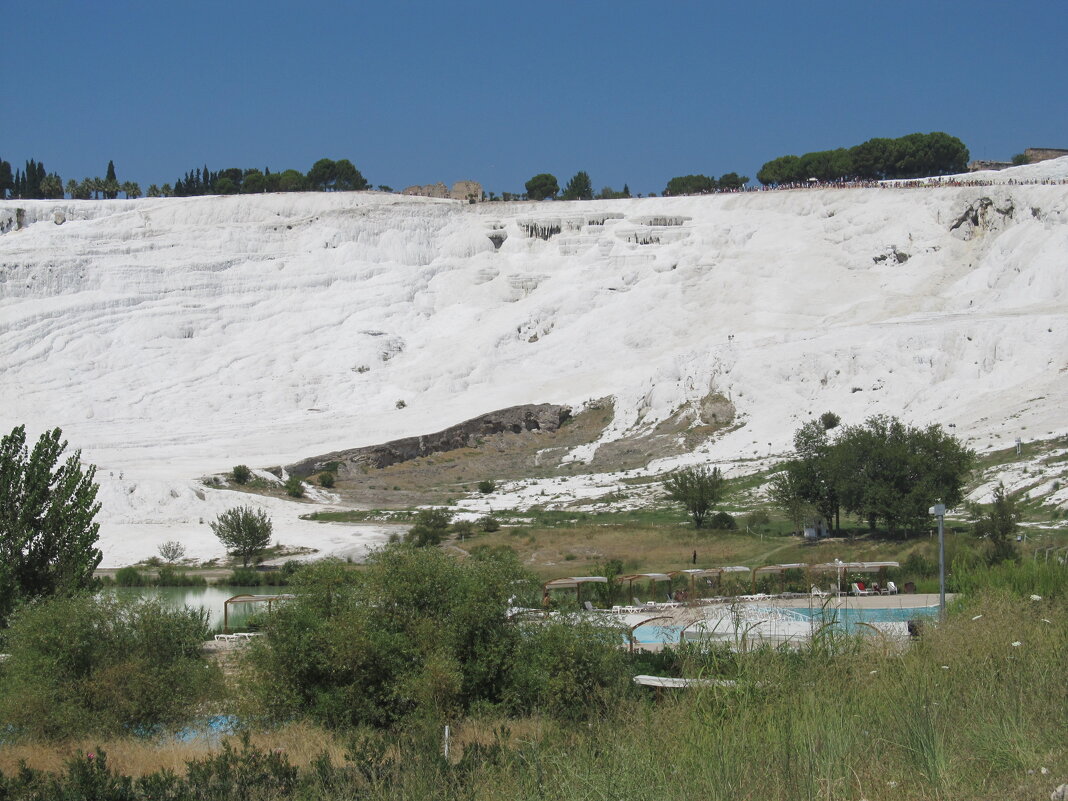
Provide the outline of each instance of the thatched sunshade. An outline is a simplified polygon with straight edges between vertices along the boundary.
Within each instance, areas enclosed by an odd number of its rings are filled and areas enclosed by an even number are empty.
[[[669,576],[688,576],[690,584],[690,596],[695,598],[695,583],[697,578],[704,578],[708,579],[721,577],[725,573],[749,572],[751,568],[740,566],[727,566],[723,567],[702,569],[694,568],[690,568],[672,572]]]
[[[616,581],[621,583],[628,582],[628,596],[633,597],[633,582],[636,580],[648,580],[652,582],[666,581],[670,583],[671,579],[671,575],[664,573],[638,573],[634,574],[630,574],[617,577]]]
[[[808,567],[807,563],[788,563],[784,564],[768,565],[754,569],[752,575],[752,586],[755,588],[756,579],[758,575],[778,574],[781,578],[782,588],[785,592],[785,573],[789,570],[799,569],[805,571]]]
[[[567,577],[551,580],[543,584],[543,597],[547,597],[550,590],[555,589],[575,589],[577,602],[581,604],[581,588],[583,584],[592,583],[608,583],[608,578],[599,576],[581,576],[579,577]]]

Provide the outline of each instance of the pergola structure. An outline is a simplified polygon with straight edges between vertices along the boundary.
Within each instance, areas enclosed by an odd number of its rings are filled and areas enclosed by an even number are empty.
[[[755,590],[756,579],[758,575],[766,575],[775,574],[779,575],[781,580],[782,590],[785,591],[785,575],[788,570],[806,570],[809,566],[805,563],[788,563],[786,564],[766,565],[753,570],[752,575],[752,585]]]
[[[260,603],[267,603],[269,613],[274,601],[294,599],[296,595],[290,594],[258,595],[252,594],[241,594],[232,597],[224,601],[224,621],[223,634],[229,634],[228,618],[230,606],[235,604]]]
[[[840,594],[843,575],[848,572],[878,573],[881,583],[885,584],[885,571],[889,568],[900,568],[900,563],[896,561],[872,561],[844,562],[837,559],[833,562],[814,565],[809,568],[809,573],[836,573],[836,590]]]
[[[581,606],[581,588],[583,584],[592,583],[608,583],[608,578],[599,576],[582,576],[578,577],[566,577],[548,581],[543,584],[543,598],[548,597],[549,590],[558,589],[576,589],[576,602]]]
[[[636,580],[647,580],[654,582],[666,581],[670,583],[672,578],[668,573],[654,573],[638,573],[618,576],[616,580],[621,583],[627,582],[628,586],[628,596],[633,598],[633,582]]]
[[[723,574],[750,572],[750,568],[742,566],[727,566],[715,568],[691,568],[675,571],[669,574],[672,578],[676,576],[685,576],[689,578],[690,590],[690,598],[696,598],[696,589],[695,587],[697,578],[704,578],[711,585],[713,580],[721,578]]]

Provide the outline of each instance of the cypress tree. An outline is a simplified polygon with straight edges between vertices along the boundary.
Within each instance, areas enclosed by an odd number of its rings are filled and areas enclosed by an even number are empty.
[[[0,199],[6,198],[8,190],[13,190],[14,186],[14,182],[10,163],[0,159]]]
[[[104,192],[105,199],[116,199],[118,192],[116,188],[118,184],[115,168],[113,161],[109,159],[105,180],[106,186],[112,187]]]

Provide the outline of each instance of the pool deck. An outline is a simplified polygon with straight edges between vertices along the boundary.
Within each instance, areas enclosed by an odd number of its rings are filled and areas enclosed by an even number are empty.
[[[939,595],[932,593],[912,593],[904,594],[860,596],[846,595],[836,597],[832,595],[824,599],[809,595],[802,595],[788,598],[776,597],[745,602],[783,608],[819,607],[824,602],[836,608],[870,609],[879,608],[917,608],[939,606]],[[946,593],[947,605],[955,598],[954,594]]]

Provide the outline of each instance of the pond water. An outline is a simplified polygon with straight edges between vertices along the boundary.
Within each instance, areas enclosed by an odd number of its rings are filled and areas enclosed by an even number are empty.
[[[194,608],[203,607],[209,614],[209,626],[222,630],[224,615],[224,602],[231,597],[242,594],[261,595],[281,594],[288,591],[286,587],[252,586],[232,586],[211,585],[204,587],[113,587],[108,589],[117,597],[123,599],[159,599],[165,604],[172,607],[190,606]],[[230,609],[229,624],[231,629],[242,627],[250,615],[267,611],[266,603],[233,604]]]

